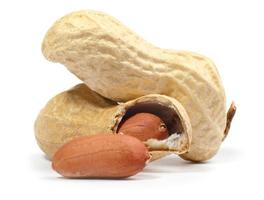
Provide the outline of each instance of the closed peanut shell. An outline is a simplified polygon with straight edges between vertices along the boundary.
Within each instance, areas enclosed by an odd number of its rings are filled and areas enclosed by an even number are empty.
[[[85,136],[81,136],[74,139],[63,145],[55,154],[52,163],[52,168],[63,176],[73,178],[122,178],[134,175],[141,171],[150,157],[147,149],[143,143],[134,137],[123,135],[97,134],[99,135]]]
[[[43,42],[42,49],[44,55],[48,60],[61,63],[66,66],[69,70],[82,80],[94,91],[107,98],[115,101],[124,102],[146,95],[155,93],[169,96],[175,98],[186,110],[190,119],[193,131],[192,142],[189,152],[181,156],[185,159],[195,161],[203,161],[209,159],[216,154],[225,136],[224,132],[227,125],[226,102],[224,89],[218,72],[212,61],[206,57],[192,52],[168,50],[159,48],[145,41],[114,18],[106,14],[93,11],[81,11],[71,13],[61,18],[50,28],[45,37]]]

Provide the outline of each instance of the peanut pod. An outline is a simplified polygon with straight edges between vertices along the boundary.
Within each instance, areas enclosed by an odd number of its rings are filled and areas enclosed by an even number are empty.
[[[93,11],[79,11],[67,15],[58,20],[49,30],[46,35],[43,42],[42,49],[44,55],[49,61],[58,62],[64,65],[73,73],[82,80],[94,91],[107,98],[115,101],[124,102],[146,95],[155,93],[169,96],[178,100],[186,110],[190,119],[193,132],[191,145],[188,153],[181,155],[184,159],[195,161],[201,161],[209,159],[216,154],[226,134],[225,130],[231,120],[227,120],[225,92],[218,72],[212,61],[201,55],[192,52],[168,50],[159,48],[145,41],[114,18],[106,14]]]
[[[170,153],[181,154],[188,151],[191,143],[191,125],[187,114],[184,109],[176,99],[162,95],[148,95],[120,104],[105,98],[88,88],[85,84],[79,84],[73,88],[59,94],[50,100],[47,104],[41,111],[35,123],[35,136],[40,147],[51,160],[56,151],[64,144],[75,137],[85,135],[91,135],[103,133],[116,134],[119,126],[124,120],[137,113],[142,112],[146,112],[154,114],[160,117],[167,126],[170,137],[164,140],[150,139],[145,142],[152,156],[151,159],[154,160],[164,156]]]

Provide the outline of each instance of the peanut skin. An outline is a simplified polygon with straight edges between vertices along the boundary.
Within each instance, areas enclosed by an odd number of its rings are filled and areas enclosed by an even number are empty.
[[[122,178],[134,175],[141,171],[144,167],[147,160],[149,160],[149,154],[147,149],[143,143],[134,137],[125,135],[121,135],[99,134],[100,135],[86,136],[81,136],[74,139],[64,145],[55,153],[52,164],[52,168],[63,176],[71,178]]]
[[[159,139],[160,140],[165,139],[169,136],[167,128],[164,122],[157,116],[153,114],[149,113],[138,113],[133,116],[127,119],[120,127],[120,128],[118,132],[127,135],[133,136],[142,141],[145,141],[151,138]]]

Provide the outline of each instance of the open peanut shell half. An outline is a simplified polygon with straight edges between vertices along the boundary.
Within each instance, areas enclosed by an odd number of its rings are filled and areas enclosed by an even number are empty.
[[[144,142],[148,148],[152,156],[151,160],[155,160],[171,153],[180,154],[188,152],[191,142],[192,131],[189,118],[185,110],[178,101],[173,98],[164,95],[152,94],[140,97],[136,99],[123,103],[118,103],[103,97],[93,91],[83,84],[79,84],[73,88],[59,94],[51,99],[41,111],[35,123],[35,136],[40,147],[45,153],[50,160],[58,148],[65,143],[75,137],[83,135],[90,135],[106,133],[112,134],[116,134],[120,123],[136,113],[145,112],[154,114],[161,118],[166,125],[170,136],[164,140],[150,139]]]
[[[169,133],[169,137],[163,140],[153,139],[149,139],[144,142],[149,149],[152,156],[152,160],[154,160],[164,156],[170,153],[181,154],[186,153],[189,149],[191,142],[191,134],[192,132],[190,122],[187,114],[185,110],[178,101],[170,97],[163,95],[154,94],[150,94],[127,102],[119,104],[114,119],[115,123],[111,129],[116,133],[119,125],[121,122],[138,113],[151,113],[161,118],[164,123],[165,123]]]

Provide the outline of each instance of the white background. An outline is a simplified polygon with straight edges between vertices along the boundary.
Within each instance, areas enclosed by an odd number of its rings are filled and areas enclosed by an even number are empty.
[[[0,167],[0,199],[132,199],[222,199],[263,199],[263,184],[264,172],[263,152],[264,134],[263,129],[264,121],[263,96],[264,79],[263,75],[264,61],[264,7],[261,1],[250,0],[246,1],[195,1],[171,1],[117,1],[101,0],[91,1],[87,0],[81,1],[32,1],[25,0],[21,1],[0,1],[0,89],[1,93],[0,104],[0,150],[1,154]],[[62,178],[50,169],[50,162],[46,160],[35,142],[33,128],[34,121],[39,111],[52,96],[80,82],[76,77],[66,70],[63,66],[46,61],[40,52],[41,43],[45,33],[55,20],[69,12],[81,9],[90,9],[104,11],[114,16],[147,40],[160,47],[194,51],[208,56],[215,62],[221,75],[226,90],[228,106],[234,99],[239,108],[229,135],[216,156],[208,162],[200,164],[192,164],[174,156],[152,163],[146,167],[143,172],[127,180],[69,180]]]

